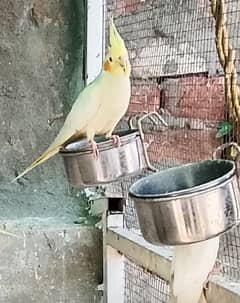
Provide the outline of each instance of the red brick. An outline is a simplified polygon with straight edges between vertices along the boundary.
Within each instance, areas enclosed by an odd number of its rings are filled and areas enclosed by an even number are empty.
[[[158,84],[154,83],[151,83],[147,84],[144,82],[139,82],[137,83],[132,83],[132,91],[130,103],[128,110],[127,115],[131,115],[137,113],[137,112],[150,111],[154,111],[159,109],[160,99],[160,90]]]
[[[115,14],[118,15],[124,15],[125,13],[125,1],[123,0],[119,0],[117,1],[116,2],[116,7]]]
[[[147,109],[148,108],[144,107],[144,104],[130,103],[129,107],[128,108],[128,112],[127,114],[129,115],[134,114],[140,112],[146,111]]]
[[[120,15],[130,14],[135,12],[137,11],[139,7],[144,1],[140,0],[119,0],[115,3],[117,3],[117,8],[115,12],[115,14]]]
[[[224,119],[225,112],[224,89],[224,79],[219,77],[215,78],[207,78],[203,76],[194,76],[192,77],[188,77],[176,79],[166,80],[162,85],[164,92],[164,100],[165,106],[174,117],[197,118],[206,121],[213,121],[215,122]]]
[[[211,158],[213,150],[219,145],[221,144],[221,141],[215,138],[216,130],[200,130],[182,129],[172,130],[170,129],[164,132],[160,132],[146,135],[146,141],[150,144],[148,148],[148,153],[151,161],[154,162],[175,161],[177,163],[186,163],[191,162],[198,161]]]

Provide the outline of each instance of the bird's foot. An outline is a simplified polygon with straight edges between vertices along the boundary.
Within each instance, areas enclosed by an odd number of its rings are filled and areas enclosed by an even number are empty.
[[[114,146],[115,144],[118,148],[121,144],[121,141],[119,136],[117,135],[112,135],[108,138],[111,140],[112,140]]]
[[[93,140],[91,140],[90,143],[93,151],[93,155],[95,159],[98,159],[99,155],[99,151],[97,145],[97,143]]]

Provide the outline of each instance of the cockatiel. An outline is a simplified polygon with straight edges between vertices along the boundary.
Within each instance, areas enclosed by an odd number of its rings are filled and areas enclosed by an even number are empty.
[[[98,77],[91,83],[80,93],[67,117],[63,126],[58,135],[54,141],[43,154],[28,167],[26,168],[24,172],[17,176],[12,182],[21,177],[34,168],[59,152],[60,149],[67,143],[82,137],[86,137],[92,146],[95,157],[98,157],[97,143],[93,140],[95,135],[103,135],[107,138],[112,139],[114,144],[120,143],[118,136],[112,134],[114,129],[127,110],[130,98],[130,75],[131,67],[129,61],[128,53],[123,40],[117,30],[112,19],[110,19],[109,30],[109,42],[108,53],[104,61],[102,70]]]
[[[203,294],[202,294],[204,285],[207,280],[209,274],[212,270],[216,261],[219,245],[219,237],[217,237],[201,242],[192,244],[175,246],[174,249],[174,253],[172,265],[172,278],[170,282],[170,303],[207,303]]]

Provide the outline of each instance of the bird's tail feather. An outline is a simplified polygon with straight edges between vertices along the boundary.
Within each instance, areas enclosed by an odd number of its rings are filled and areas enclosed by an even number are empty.
[[[12,183],[14,182],[23,176],[34,168],[47,160],[53,156],[58,153],[61,147],[61,145],[59,145],[52,148],[51,147],[48,149],[38,158],[30,165],[19,175],[14,179],[10,182]]]
[[[74,138],[74,133],[70,127],[66,128],[63,127],[51,145],[48,147],[46,151],[42,153],[39,158],[38,158],[30,165],[19,175],[14,179],[10,182],[12,183],[14,182],[23,176],[34,168],[47,160],[59,152],[60,148],[69,140],[71,140],[71,138]]]

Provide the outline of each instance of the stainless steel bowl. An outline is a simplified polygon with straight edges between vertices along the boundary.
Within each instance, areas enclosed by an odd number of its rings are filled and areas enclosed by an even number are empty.
[[[60,152],[64,160],[65,167],[70,184],[75,187],[80,187],[84,185],[88,186],[109,183],[131,175],[139,173],[146,165],[144,154],[144,148],[138,131],[134,130],[130,130],[117,133],[120,137],[121,141],[121,146],[119,147],[113,146],[112,140],[107,140],[102,137],[97,137],[95,138],[97,142],[99,151],[99,158],[96,160],[93,156],[92,150],[89,144],[86,140],[80,140],[73,143],[69,144]]]
[[[209,160],[196,163],[187,164],[156,173],[141,179],[135,183],[130,188],[130,195],[134,200],[141,231],[145,239],[152,244],[161,244],[171,245],[188,244],[203,241],[216,236],[228,230],[238,223],[240,219],[239,190],[234,162],[225,160]]]

